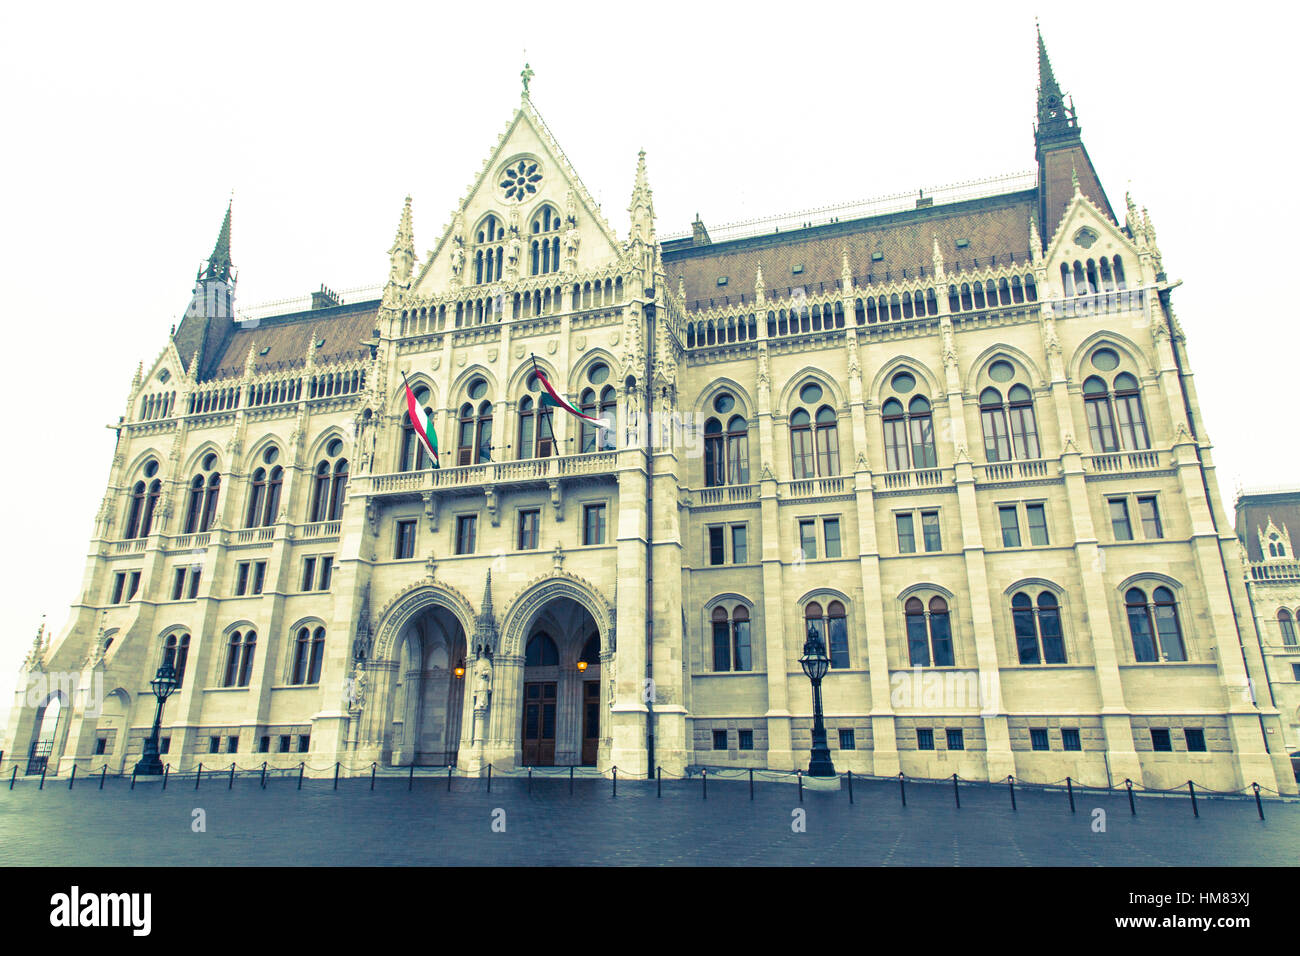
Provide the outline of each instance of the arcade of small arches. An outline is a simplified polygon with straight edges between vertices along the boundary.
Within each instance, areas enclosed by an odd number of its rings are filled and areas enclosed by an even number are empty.
[[[624,291],[622,277],[609,277],[603,279],[587,280],[566,286],[557,285],[518,291],[506,296],[477,296],[452,302],[402,309],[399,318],[399,334],[403,336],[444,332],[450,315],[452,329],[555,314],[568,310],[598,309],[622,304]]]

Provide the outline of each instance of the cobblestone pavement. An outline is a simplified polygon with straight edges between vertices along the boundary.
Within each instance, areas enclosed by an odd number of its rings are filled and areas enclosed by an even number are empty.
[[[711,780],[704,800],[700,780],[665,782],[659,799],[653,782],[620,780],[614,797],[610,781],[578,780],[570,796],[568,780],[543,780],[495,779],[490,793],[482,779],[456,779],[449,794],[445,778],[417,779],[409,792],[406,777],[340,781],[336,792],[329,780],[268,779],[264,790],[255,778],[238,779],[230,791],[223,776],[206,777],[196,792],[192,775],[130,789],[128,780],[81,781],[69,792],[66,781],[48,780],[43,791],[31,780],[0,791],[0,865],[179,865],[823,865],[1029,865],[1102,866],[1295,865],[1300,862],[1300,802],[1265,802],[1266,821],[1259,821],[1253,800],[1198,798],[1199,820],[1187,798],[1137,797],[1134,817],[1124,794],[1077,792],[1074,815],[1064,792],[1017,790],[1014,812],[1006,786],[962,785],[959,810],[950,784],[907,783],[907,807],[902,807],[896,782],[856,780],[854,794],[805,791],[802,804],[794,785],[762,781],[751,802],[746,782]],[[191,831],[194,809],[205,811],[206,832]],[[1094,832],[1095,809],[1104,811],[1105,832]],[[793,829],[799,809],[805,811],[806,832]]]

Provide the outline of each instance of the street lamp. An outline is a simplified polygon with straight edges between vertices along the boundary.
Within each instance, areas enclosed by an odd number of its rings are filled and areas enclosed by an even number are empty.
[[[142,756],[135,768],[136,775],[161,775],[164,771],[159,755],[159,738],[163,706],[165,701],[177,687],[179,683],[175,668],[165,661],[159,668],[155,676],[150,683],[153,692],[157,700],[157,706],[154,724],[150,735],[144,742]]]
[[[820,685],[828,670],[830,662],[820,635],[815,625],[810,624],[800,663],[812,684],[814,715],[811,756],[807,775],[814,777],[834,777],[836,773],[831,760],[823,719]]]

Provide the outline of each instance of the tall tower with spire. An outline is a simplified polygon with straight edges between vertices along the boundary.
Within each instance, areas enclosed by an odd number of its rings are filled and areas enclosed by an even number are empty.
[[[1049,244],[1074,193],[1076,177],[1080,192],[1094,203],[1113,222],[1117,221],[1082,139],[1077,114],[1072,101],[1065,96],[1055,76],[1041,32],[1037,27],[1038,87],[1036,120],[1034,133],[1039,176],[1039,220],[1042,224],[1041,241]]]
[[[205,364],[218,355],[234,327],[234,296],[237,276],[231,255],[232,202],[227,208],[222,225],[210,256],[199,268],[191,301],[174,336],[175,345],[184,362],[192,362],[196,353],[200,367],[197,372],[187,367],[186,371],[200,376],[206,371]]]

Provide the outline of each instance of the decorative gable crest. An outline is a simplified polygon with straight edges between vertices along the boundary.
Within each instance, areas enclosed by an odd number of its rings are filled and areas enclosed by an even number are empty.
[[[1267,561],[1288,560],[1294,557],[1287,527],[1283,525],[1279,530],[1270,515],[1266,528],[1257,529],[1262,557]]]

